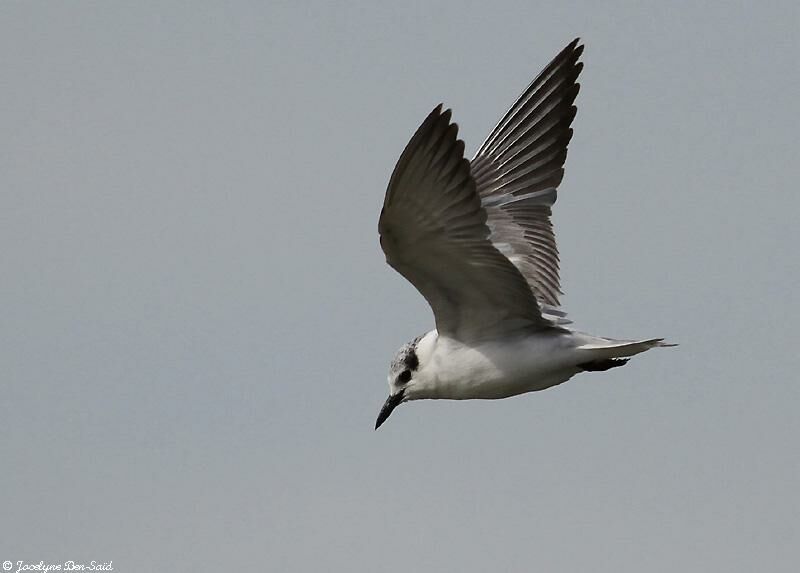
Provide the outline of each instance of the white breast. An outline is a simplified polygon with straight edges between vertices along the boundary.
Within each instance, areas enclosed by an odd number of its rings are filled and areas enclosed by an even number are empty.
[[[420,368],[415,374],[413,388],[409,388],[409,399],[437,398],[442,399],[497,399],[547,388],[566,381],[580,370],[575,366],[575,342],[570,333],[558,334],[536,334],[504,340],[492,341],[470,346],[445,337],[439,337],[433,330],[419,342]]]

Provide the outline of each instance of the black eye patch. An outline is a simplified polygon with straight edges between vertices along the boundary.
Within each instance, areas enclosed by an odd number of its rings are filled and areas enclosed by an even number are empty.
[[[410,370],[403,370],[398,376],[397,381],[400,383],[404,384],[408,383],[411,378],[411,374]]]
[[[406,356],[404,360],[405,366],[411,370],[416,370],[419,365],[419,361],[417,356],[413,349],[411,349]]]

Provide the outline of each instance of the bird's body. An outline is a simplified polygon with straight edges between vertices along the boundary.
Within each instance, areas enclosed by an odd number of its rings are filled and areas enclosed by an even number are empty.
[[[538,75],[498,124],[470,162],[463,157],[464,143],[457,139],[457,126],[450,121],[451,113],[435,107],[404,149],[390,180],[379,222],[380,242],[389,263],[419,290],[433,308],[437,328],[403,346],[392,362],[389,375],[390,394],[375,423],[378,428],[400,402],[421,399],[498,399],[552,387],[583,371],[600,371],[624,365],[629,357],[664,344],[661,338],[635,341],[598,337],[571,330],[565,313],[560,307],[559,259],[550,217],[563,170],[579,86],[576,81],[583,65],[578,61],[583,49],[575,39]]]
[[[408,386],[405,400],[428,399],[499,399],[549,388],[562,383],[581,371],[591,370],[594,365],[602,366],[604,361],[623,358],[663,344],[660,339],[644,341],[616,341],[560,328],[552,331],[523,333],[467,344],[446,336],[439,336],[435,329],[418,338],[415,348],[420,365],[413,374],[414,384]]]
[[[565,381],[579,371],[573,359],[576,340],[568,331],[555,334],[532,333],[471,344],[466,344],[446,336],[440,336],[434,329],[422,337],[416,346],[421,366],[414,375],[416,383],[408,391],[408,400],[421,399],[498,399],[547,388]]]

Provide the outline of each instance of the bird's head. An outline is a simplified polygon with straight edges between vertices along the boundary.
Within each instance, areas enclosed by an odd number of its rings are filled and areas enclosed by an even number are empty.
[[[383,424],[395,408],[403,402],[414,398],[415,382],[415,376],[418,372],[420,367],[420,360],[418,352],[418,343],[422,337],[418,337],[400,348],[396,354],[390,365],[388,378],[389,390],[389,396],[380,410],[375,426],[376,430]]]

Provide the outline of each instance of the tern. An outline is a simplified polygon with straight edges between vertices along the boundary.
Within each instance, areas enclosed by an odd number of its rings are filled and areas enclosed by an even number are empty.
[[[662,339],[624,340],[595,336],[573,330],[560,304],[559,257],[550,216],[562,176],[572,129],[583,48],[577,38],[558,54],[530,84],[496,126],[469,162],[464,156],[464,143],[457,138],[458,127],[439,103],[419,127],[403,151],[391,175],[379,220],[380,243],[389,265],[415,286],[432,308],[436,328],[402,346],[390,364],[388,380],[390,393],[378,416],[375,429],[381,426],[400,403],[422,399],[498,399],[554,387],[581,372],[603,371],[625,365],[630,357],[655,347],[673,346]]]

